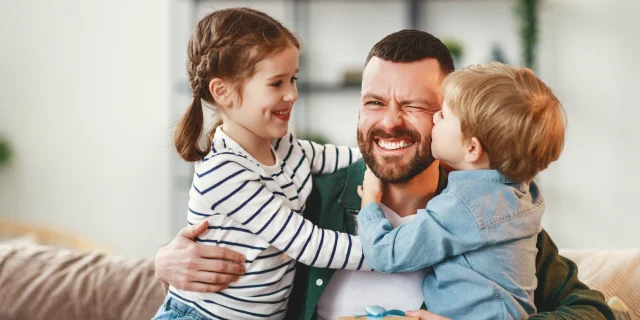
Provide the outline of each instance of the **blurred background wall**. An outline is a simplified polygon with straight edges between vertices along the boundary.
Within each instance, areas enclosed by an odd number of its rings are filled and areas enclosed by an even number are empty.
[[[519,0],[404,0],[300,1],[286,0],[236,1],[156,0],[57,0],[0,1],[0,136],[11,143],[12,155],[9,164],[0,166],[0,218],[16,219],[80,235],[128,256],[151,256],[185,224],[185,211],[192,166],[179,160],[171,148],[172,128],[191,98],[184,66],[187,40],[196,20],[215,9],[246,5],[269,13],[299,35],[303,41],[301,64],[300,99],[296,105],[292,125],[297,134],[340,144],[356,145],[355,135],[360,99],[357,78],[370,48],[387,34],[410,26],[425,30],[462,49],[456,66],[500,60],[513,65],[523,66],[519,16],[513,11]],[[539,3],[538,15],[539,41],[535,63],[536,73],[553,88],[568,112],[569,128],[565,149],[561,159],[538,177],[548,204],[543,225],[561,248],[619,248],[640,247],[640,214],[635,201],[640,188],[638,141],[640,109],[636,103],[640,69],[640,2],[631,0],[546,0]]]
[[[10,141],[13,152],[11,163],[0,171],[0,217],[10,217],[78,234],[126,255],[149,256],[155,253],[155,248],[168,239],[171,221],[171,164],[170,133],[171,129],[170,42],[170,1],[147,0],[85,1],[42,1],[36,0],[14,1],[3,0],[0,4],[0,84],[0,132]]]

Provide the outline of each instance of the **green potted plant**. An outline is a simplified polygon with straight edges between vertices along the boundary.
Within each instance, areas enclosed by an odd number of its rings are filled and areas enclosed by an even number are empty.
[[[446,45],[450,52],[454,60],[455,67],[459,70],[460,66],[461,60],[464,54],[464,48],[463,44],[459,41],[455,39],[447,39],[442,42]]]
[[[539,6],[542,0],[517,0],[514,7],[519,26],[519,32],[521,43],[523,64],[530,69],[535,70],[536,64],[536,56],[537,50],[539,29],[538,22]]]
[[[11,157],[11,150],[9,142],[5,139],[1,137],[0,138],[0,167],[7,165]]]

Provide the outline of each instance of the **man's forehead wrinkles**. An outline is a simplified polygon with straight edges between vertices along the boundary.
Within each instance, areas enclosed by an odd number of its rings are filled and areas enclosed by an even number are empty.
[[[427,105],[440,104],[437,100],[437,95],[427,90],[423,90],[423,92],[417,93],[413,92],[403,93],[404,92],[387,94],[387,93],[380,94],[372,91],[364,93],[362,97],[366,100],[371,99],[384,102],[390,103],[392,102],[401,106],[414,104],[419,105]]]
[[[400,105],[421,104],[427,104],[431,106],[436,107],[441,104],[441,95],[440,81],[442,77],[439,71],[435,74],[431,72],[417,74],[414,70],[409,71],[403,70],[387,70],[387,72],[376,72],[370,73],[363,83],[362,100],[372,99],[388,103],[394,102]]]

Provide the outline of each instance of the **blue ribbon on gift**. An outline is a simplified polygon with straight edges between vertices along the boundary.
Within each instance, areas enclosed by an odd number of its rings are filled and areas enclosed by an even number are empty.
[[[366,314],[362,315],[355,315],[356,318],[365,317],[369,320],[381,319],[386,316],[405,316],[405,313],[403,311],[394,309],[390,310],[386,310],[385,308],[378,306],[370,306],[365,308]]]

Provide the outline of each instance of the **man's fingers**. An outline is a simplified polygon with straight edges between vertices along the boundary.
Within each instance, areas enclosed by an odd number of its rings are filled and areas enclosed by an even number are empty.
[[[229,286],[226,284],[211,284],[196,282],[189,282],[184,285],[184,287],[179,289],[181,289],[186,291],[201,292],[218,292],[223,290],[227,288]]]
[[[427,311],[425,310],[418,310],[416,311],[406,311],[406,316],[418,318],[420,320],[450,320],[450,319]]]
[[[192,240],[195,240],[195,238],[206,231],[208,226],[208,222],[204,219],[202,222],[197,225],[191,225],[184,228],[180,231],[179,235]]]
[[[198,266],[199,271],[205,271],[219,273],[223,273],[233,275],[243,275],[246,271],[244,265],[236,263],[223,260],[213,259],[200,259]]]
[[[226,285],[239,279],[239,276],[230,274],[201,271],[197,271],[199,272],[194,273],[191,281],[209,284],[218,285]]]
[[[223,247],[202,245],[198,245],[197,250],[198,255],[203,258],[214,259],[219,259],[231,261],[239,263],[243,263],[247,260],[243,255],[232,250]]]

